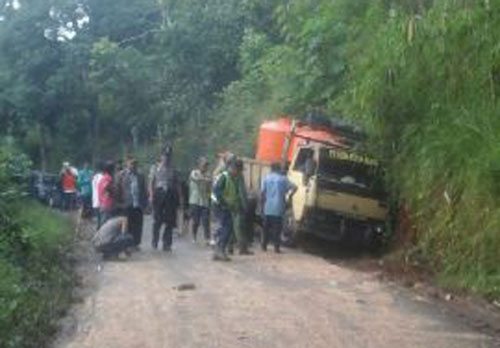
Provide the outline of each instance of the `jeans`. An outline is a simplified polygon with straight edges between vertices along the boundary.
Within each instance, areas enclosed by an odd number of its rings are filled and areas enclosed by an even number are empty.
[[[71,211],[75,209],[76,202],[76,193],[67,192],[63,192],[62,199],[62,209],[66,211]]]
[[[99,230],[102,225],[102,214],[99,208],[94,208],[94,213],[96,217],[96,229]]]
[[[100,246],[95,249],[102,253],[104,258],[117,255],[121,252],[134,245],[133,238],[128,234],[124,235],[121,235],[117,237],[112,241],[106,244]]]
[[[263,233],[262,248],[265,250],[271,237],[274,244],[275,250],[279,251],[281,242],[281,236],[283,221],[282,217],[266,215],[264,219],[264,226]]]
[[[102,210],[101,208],[100,213],[100,227],[103,225],[110,219],[114,216],[114,212],[111,210]]]
[[[126,214],[128,222],[128,230],[133,238],[135,247],[141,244],[143,229],[143,212],[141,208],[128,207],[126,210]]]
[[[205,241],[210,241],[210,236],[209,217],[210,213],[209,208],[197,205],[191,205],[191,209],[192,229],[193,238],[196,239],[197,237],[198,229],[201,222],[203,228]]]
[[[234,229],[233,216],[230,210],[218,208],[217,211],[217,215],[220,225],[217,231],[217,246],[220,252],[225,252]]]

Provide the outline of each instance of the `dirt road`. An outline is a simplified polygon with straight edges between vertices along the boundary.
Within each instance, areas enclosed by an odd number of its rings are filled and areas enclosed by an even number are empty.
[[[458,319],[445,312],[437,303],[415,296],[408,290],[378,281],[373,273],[358,272],[331,264],[318,257],[290,250],[281,255],[258,252],[255,256],[235,257],[231,263],[215,263],[210,260],[210,251],[203,245],[193,244],[187,239],[177,239],[171,255],[149,249],[150,234],[146,232],[142,251],[126,262],[104,262],[98,276],[96,288],[83,304],[77,308],[77,327],[71,335],[63,333],[56,346],[62,348],[233,348],[243,347],[290,348],[296,347],[335,348],[463,348],[498,347],[499,341],[468,328]],[[178,286],[187,283],[195,284],[195,290],[180,291]]]

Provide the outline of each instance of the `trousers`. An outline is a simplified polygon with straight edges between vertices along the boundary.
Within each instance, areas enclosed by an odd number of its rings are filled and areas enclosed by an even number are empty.
[[[176,226],[177,212],[178,203],[174,193],[170,191],[166,191],[160,188],[155,190],[153,200],[153,217],[154,221],[153,226],[153,239],[152,244],[155,249],[158,245],[160,234],[161,226],[165,225],[165,226],[162,238],[164,249],[169,249],[172,245],[172,236],[173,230]]]
[[[135,247],[141,244],[143,229],[143,212],[141,208],[137,207],[128,207],[126,210],[126,214],[128,222],[128,230],[133,238]]]
[[[234,230],[234,226],[233,215],[230,210],[221,208],[217,208],[216,212],[219,222],[219,227],[217,231],[217,247],[221,252],[225,252],[229,242],[232,234]]]
[[[281,233],[282,229],[283,221],[282,217],[278,216],[274,216],[266,215],[264,219],[264,223],[262,245],[262,247],[266,250],[269,240],[272,239],[276,250],[279,250],[281,242]]]
[[[192,229],[193,238],[196,239],[197,237],[200,222],[203,228],[205,241],[210,241],[210,236],[209,217],[210,213],[209,208],[197,205],[191,205],[191,209]]]
[[[100,246],[95,249],[102,253],[104,258],[118,255],[121,252],[134,245],[133,238],[128,234],[124,234],[126,235],[121,235],[117,237],[112,241],[106,244]]]

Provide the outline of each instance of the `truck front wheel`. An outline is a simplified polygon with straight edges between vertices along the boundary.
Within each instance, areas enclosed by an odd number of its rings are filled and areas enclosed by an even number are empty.
[[[281,235],[282,244],[288,247],[295,247],[299,241],[300,237],[300,233],[297,222],[294,217],[293,210],[289,208],[284,215],[283,220],[282,234]]]

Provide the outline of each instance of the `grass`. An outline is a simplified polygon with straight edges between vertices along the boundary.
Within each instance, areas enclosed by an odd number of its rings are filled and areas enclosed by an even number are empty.
[[[71,223],[60,215],[36,203],[28,201],[24,201],[13,204],[4,216],[8,216],[0,227],[0,306],[0,348],[24,348],[43,347],[47,346],[57,327],[56,322],[66,310],[71,300],[71,291],[75,280],[70,266],[65,258],[65,253],[72,238],[72,232]]]

